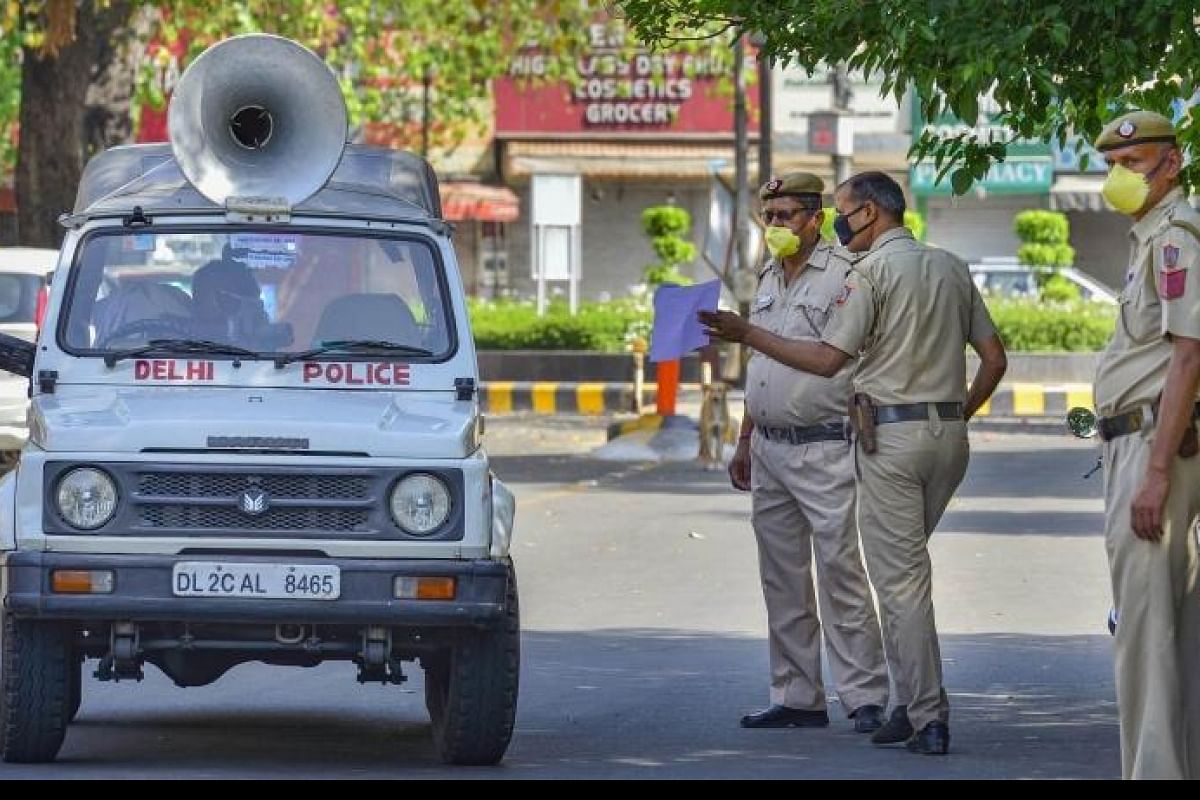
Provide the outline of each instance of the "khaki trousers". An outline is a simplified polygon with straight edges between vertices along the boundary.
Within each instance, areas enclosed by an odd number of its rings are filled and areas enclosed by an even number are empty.
[[[1140,541],[1131,530],[1131,505],[1147,470],[1152,438],[1135,432],[1104,444],[1106,544],[1118,617],[1115,645],[1116,684],[1121,733],[1122,773],[1125,778],[1186,779],[1200,777],[1200,599],[1197,595],[1197,550],[1194,526],[1200,513],[1200,457],[1174,460],[1161,542]]]
[[[851,450],[845,442],[820,442],[802,445],[770,441],[756,434],[752,442],[752,520],[758,544],[761,581],[768,615],[771,703],[802,709],[825,709],[820,646],[823,629],[834,686],[847,713],[867,704],[887,705],[888,683],[878,623],[861,557],[854,513],[855,491]],[[814,592],[813,553],[819,590]]]
[[[909,720],[917,731],[933,720],[949,721],[949,702],[943,687],[941,659],[932,600],[932,574],[927,542],[967,469],[969,449],[964,421],[934,420],[891,423],[877,426],[878,451],[868,456],[857,449],[859,482],[858,519],[868,571],[879,602],[884,644],[898,705],[907,705]]]

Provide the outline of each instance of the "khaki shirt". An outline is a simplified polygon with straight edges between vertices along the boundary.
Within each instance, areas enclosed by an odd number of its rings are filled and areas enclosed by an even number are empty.
[[[880,405],[926,402],[965,402],[966,388],[965,346],[969,343],[979,344],[995,333],[994,325],[965,263],[950,253],[917,242],[907,228],[900,227],[884,233],[854,266],[821,341],[851,355],[862,354],[853,378],[856,391],[868,393]]]
[[[1119,316],[1115,332],[1099,363],[1095,381],[1095,402],[1100,416],[1110,416],[1156,400],[1164,387],[1172,350],[1169,336],[1175,335],[1200,340],[1200,242],[1190,230],[1172,222],[1187,224],[1200,231],[1200,215],[1189,206],[1181,190],[1175,188],[1131,228],[1131,259],[1125,286],[1119,298]]]
[[[849,253],[822,242],[815,248],[804,269],[786,286],[784,268],[772,260],[760,272],[758,290],[750,312],[751,323],[784,338],[818,340],[826,326],[835,300],[841,291],[850,268]],[[771,427],[806,426],[838,421],[845,417],[851,389],[849,365],[830,379],[794,369],[753,350],[747,367],[746,404],[754,424]]]

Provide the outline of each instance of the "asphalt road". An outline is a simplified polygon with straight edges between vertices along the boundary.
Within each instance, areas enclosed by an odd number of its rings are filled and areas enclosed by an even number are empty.
[[[952,716],[952,755],[939,759],[874,747],[853,732],[836,704],[827,730],[746,731],[737,727],[738,716],[767,702],[765,622],[746,496],[728,489],[724,474],[685,464],[654,465],[602,462],[581,455],[603,440],[602,426],[585,420],[492,420],[488,438],[498,472],[518,493],[516,552],[523,611],[523,672],[517,729],[507,757],[499,768],[451,769],[439,764],[431,746],[418,667],[403,688],[357,685],[353,666],[335,663],[308,670],[241,665],[211,687],[177,690],[151,666],[143,684],[85,682],[83,707],[54,766],[0,766],[0,778],[228,778],[572,778],[1012,778],[1119,777],[1110,639],[1103,624],[1110,600],[1101,529],[1100,479],[1079,477],[1095,462],[1091,446],[1060,436],[977,433],[969,476],[933,539],[935,596]]]

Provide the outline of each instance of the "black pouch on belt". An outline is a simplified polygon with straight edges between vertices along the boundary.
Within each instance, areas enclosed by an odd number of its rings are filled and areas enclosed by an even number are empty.
[[[850,399],[848,414],[851,426],[857,440],[861,443],[862,449],[865,454],[873,454],[877,449],[874,406],[870,396],[864,393],[853,393]]]

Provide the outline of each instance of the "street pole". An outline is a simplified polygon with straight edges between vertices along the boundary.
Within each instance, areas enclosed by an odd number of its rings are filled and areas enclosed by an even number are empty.
[[[849,115],[853,94],[845,63],[840,61],[834,68],[832,74],[834,111],[841,115]],[[853,159],[852,155],[834,153],[833,162],[835,185],[839,185],[850,178]]]
[[[745,50],[743,38],[739,36],[734,47],[734,84],[735,88],[734,111],[735,135],[735,184],[734,233],[736,261],[734,287],[739,286],[738,277],[744,281],[745,271],[750,269],[748,249],[748,210],[749,196],[747,183],[748,179],[748,145],[745,78],[744,67]],[[748,305],[748,298],[738,297],[739,303]]]
[[[769,60],[763,56],[761,49],[757,52],[758,79],[759,83],[759,110],[760,114],[759,137],[758,184],[760,186],[770,179],[772,173],[773,91],[771,66]]]
[[[422,76],[422,107],[421,130],[421,156],[427,159],[429,155],[429,144],[431,119],[430,100],[430,93],[432,77],[430,68],[426,67]]]

